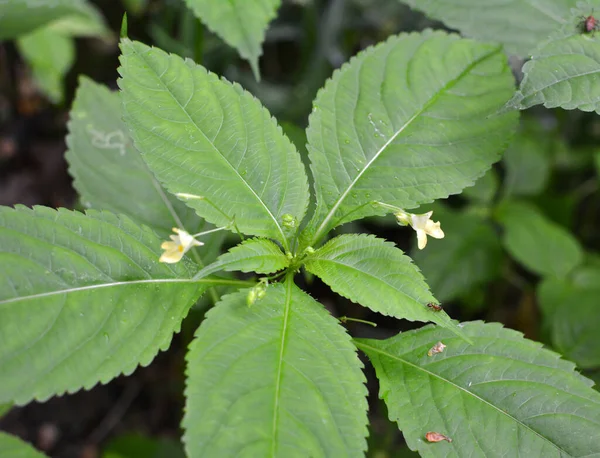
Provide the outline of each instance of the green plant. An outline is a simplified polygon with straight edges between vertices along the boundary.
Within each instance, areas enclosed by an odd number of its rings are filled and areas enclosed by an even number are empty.
[[[500,199],[492,164],[499,160],[518,127],[518,111],[536,103],[566,108],[595,109],[594,92],[580,89],[595,82],[573,70],[572,76],[553,80],[537,67],[554,45],[598,49],[597,39],[570,28],[587,6],[579,6],[525,68],[527,76],[515,96],[514,80],[502,47],[440,31],[400,34],[360,53],[332,75],[316,97],[306,133],[313,187],[297,149],[259,101],[238,85],[222,79],[191,61],[126,38],[121,41],[120,95],[83,77],[70,116],[67,159],[86,212],[21,207],[0,208],[0,368],[0,403],[23,403],[89,387],[150,363],[158,351],[166,349],[192,306],[205,295],[216,302],[198,329],[187,355],[184,443],[188,456],[363,456],[366,449],[367,411],[365,380],[356,348],[370,357],[380,383],[380,394],[411,448],[426,456],[588,456],[599,453],[600,396],[570,362],[517,332],[493,323],[451,321],[412,260],[392,243],[368,234],[333,234],[341,224],[393,214],[395,223],[415,229],[422,250],[429,235],[445,240],[413,256],[444,301],[453,299],[498,276],[502,247],[516,260],[543,278],[539,289],[553,342],[584,367],[599,367],[591,324],[584,340],[573,348],[569,314],[564,299],[577,297],[590,321],[597,317],[598,267],[589,265],[577,240],[531,204],[517,200],[541,192],[549,179],[543,151],[519,155],[514,150],[541,137],[522,128],[504,159],[508,177]],[[336,293],[375,312],[395,318],[432,324],[383,340],[352,338],[325,308],[295,284],[301,273],[316,275]],[[465,195],[473,204],[459,212],[436,203],[432,210],[445,230],[422,208],[418,214],[407,211],[460,192],[476,183]],[[424,2],[419,8],[463,30],[452,2]],[[481,9],[483,26],[463,29],[474,37],[492,30],[483,20],[505,20]],[[529,34],[510,50],[520,52],[541,37]],[[221,255],[225,233],[237,238],[238,244]],[[491,223],[505,228],[501,246]],[[16,439],[0,435],[0,451]],[[254,273],[248,280],[222,272]],[[580,57],[573,51],[573,68]],[[432,247],[438,255],[426,257]]]

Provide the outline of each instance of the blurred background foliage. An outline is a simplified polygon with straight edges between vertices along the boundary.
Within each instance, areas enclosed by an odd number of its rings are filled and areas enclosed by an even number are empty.
[[[598,190],[600,167],[600,119],[595,113],[534,108],[522,113],[520,129],[501,161],[464,193],[419,209],[420,214],[431,209],[447,236],[442,240],[431,240],[425,250],[419,252],[411,230],[399,227],[392,217],[369,219],[344,225],[337,232],[371,232],[392,241],[411,255],[444,308],[454,319],[497,321],[551,347],[576,362],[586,375],[600,381],[600,344],[595,334],[600,327],[600,194]],[[304,132],[316,93],[332,72],[359,51],[396,33],[445,27],[395,0],[285,0],[267,32],[260,61],[261,82],[256,81],[249,64],[198,20],[181,0],[95,0],[99,19],[94,25],[77,22],[39,28],[15,40],[0,42],[0,205],[33,204],[74,207],[78,205],[64,159],[66,124],[80,74],[116,89],[119,32],[124,11],[128,13],[128,36],[192,59],[252,92],[274,115],[306,159]],[[195,309],[171,348],[151,366],[94,390],[12,410],[0,422],[0,428],[22,436],[55,457],[182,457],[178,427],[182,409],[183,353],[210,302]],[[412,325],[376,315],[331,293],[315,279],[306,276],[309,290],[335,314],[376,322],[377,329],[354,321],[346,324],[352,336],[386,338]],[[388,421],[384,405],[377,398],[377,381],[368,368],[371,424],[369,456],[380,458],[410,456],[395,425]],[[511,57],[515,78],[519,81],[522,61]]]

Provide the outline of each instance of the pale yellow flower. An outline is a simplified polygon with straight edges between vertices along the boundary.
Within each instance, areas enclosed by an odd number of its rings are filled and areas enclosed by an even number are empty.
[[[427,235],[439,239],[444,238],[444,233],[440,226],[440,222],[435,222],[430,219],[432,215],[433,211],[426,212],[428,213],[418,215],[416,214],[410,214],[410,221],[409,223],[417,233],[418,247],[420,250],[424,249],[427,243]]]
[[[181,229],[173,228],[173,231],[178,235],[170,235],[171,241],[162,242],[161,247],[164,251],[159,260],[160,262],[167,263],[176,263],[180,261],[185,253],[195,246],[201,246],[205,244],[197,240],[187,232]]]

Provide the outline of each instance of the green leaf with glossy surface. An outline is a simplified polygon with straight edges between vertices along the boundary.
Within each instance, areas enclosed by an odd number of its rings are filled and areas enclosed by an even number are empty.
[[[234,219],[241,232],[276,239],[287,248],[289,235],[282,225],[282,217],[287,213],[301,222],[308,203],[308,188],[306,175],[298,153],[265,108],[239,86],[220,79],[193,62],[129,40],[123,40],[119,84],[123,91],[124,115],[136,145],[150,168],[170,192],[200,196],[207,199],[188,198],[186,203],[207,220],[218,226],[226,226]]]
[[[339,324],[322,306],[300,290],[288,279],[287,283],[268,286],[266,296],[249,308],[246,304],[247,290],[226,297],[210,311],[198,331],[187,356],[186,413],[183,422],[186,450],[189,457],[308,457],[362,457],[366,446],[366,390],[360,362],[350,338]]]
[[[575,267],[582,262],[583,256],[582,249],[575,237],[562,227],[549,220],[533,205],[522,202],[506,202],[498,210],[497,217],[504,226],[503,244],[511,256],[533,272],[542,275],[565,276]]]
[[[516,113],[495,114],[514,93],[512,74],[500,47],[475,42],[441,32],[426,31],[422,33],[402,34],[360,53],[334,74],[317,96],[308,129],[308,147],[315,184],[318,210],[303,236],[306,245],[314,245],[331,227],[367,216],[384,214],[382,208],[370,204],[375,200],[407,209],[459,192],[465,187],[470,186],[500,157],[516,126]]]
[[[175,265],[158,263],[161,242],[150,229],[137,226],[129,218],[91,211],[86,215],[76,212],[37,207],[32,210],[22,207],[15,209],[4,207],[0,210],[0,349],[0,402],[12,401],[23,404],[33,399],[44,400],[53,395],[90,388],[99,382],[105,383],[121,373],[129,374],[139,365],[148,365],[157,353],[169,346],[173,333],[179,330],[181,321],[205,287],[207,280],[195,282],[189,281],[195,267],[185,261]]]
[[[39,27],[48,25],[67,34],[89,36],[107,34],[107,30],[102,17],[96,8],[85,0],[0,0],[0,40],[11,39],[33,31]]]
[[[142,159],[139,152],[135,149],[128,133],[127,127],[121,119],[121,106],[119,95],[85,77],[82,76],[70,114],[69,131],[67,138],[68,150],[65,157],[69,163],[69,172],[74,178],[74,186],[78,192],[85,207],[125,214],[140,223],[152,227],[162,238],[168,238],[173,226],[186,229],[190,233],[197,233],[203,226],[203,222],[194,211],[164,190]],[[204,243],[210,243],[210,235],[207,241],[203,238]]]
[[[492,323],[464,323],[463,331],[475,342],[469,345],[445,329],[429,326],[384,340],[358,339],[357,344],[369,357],[375,368],[380,384],[380,396],[387,403],[390,420],[396,421],[411,449],[416,450],[424,457],[474,456],[489,457],[579,457],[600,455],[600,444],[597,439],[600,428],[600,394],[591,388],[593,382],[580,375],[571,362],[560,359],[560,355],[542,348],[542,344],[525,339],[521,334]],[[452,442],[428,443],[425,439],[426,432],[438,432],[451,438]],[[439,341],[447,346],[443,352],[428,357],[428,352]]]
[[[568,20],[571,7],[575,6],[575,0],[454,0],[399,0],[404,3],[434,19],[442,21],[451,28],[459,30],[464,35],[485,41],[492,41],[502,43],[509,54],[514,54],[524,57],[529,55],[537,45]]]
[[[475,213],[455,212],[448,209],[444,211],[434,211],[433,219],[440,222],[445,234],[444,238],[440,243],[428,244],[424,250],[413,249],[410,255],[421,270],[429,286],[438,299],[443,302],[453,300],[468,292],[477,286],[486,283],[499,275],[502,257],[502,250],[498,236],[488,222],[486,216]]]
[[[223,270],[228,271],[254,272],[264,274],[273,273],[288,267],[289,263],[289,259],[284,255],[279,246],[267,239],[249,239],[232,248],[226,253],[220,256],[215,262],[208,266],[199,273],[196,277],[203,277],[211,273]]]
[[[600,328],[600,267],[578,268],[569,279],[547,279],[538,286],[538,297],[544,320],[544,324],[549,331],[553,346],[563,354],[583,368],[591,368],[600,367],[600,341],[597,336]]]
[[[368,235],[341,235],[331,240],[308,257],[305,263],[306,270],[318,276],[337,293],[353,301],[382,314],[413,321],[432,322],[456,330],[455,325],[444,311],[434,311],[427,307],[427,303],[437,303],[418,269],[407,256],[390,242]]]
[[[62,103],[64,96],[64,77],[71,67],[75,57],[75,46],[72,38],[47,27],[43,27],[19,38],[17,44],[19,50],[32,70],[34,79],[44,94],[55,104]]]
[[[262,52],[262,46],[268,25],[275,16],[282,0],[256,0],[252,1],[244,0],[186,0],[187,5],[191,8],[202,22],[231,46],[237,49],[241,56],[249,62],[256,78],[259,79],[260,75],[258,64],[258,60]]]
[[[8,458],[45,458],[46,455],[36,450],[34,447],[15,436],[0,431],[0,456]]]
[[[594,2],[573,11],[568,18],[568,23],[560,30],[552,34],[551,38],[534,50],[531,58],[523,67],[524,76],[519,88],[509,105],[522,110],[541,103],[548,108],[578,109],[584,111],[600,113],[600,42],[600,38],[597,33],[584,33],[581,29],[582,18],[592,14],[594,7],[600,7],[600,2]]]

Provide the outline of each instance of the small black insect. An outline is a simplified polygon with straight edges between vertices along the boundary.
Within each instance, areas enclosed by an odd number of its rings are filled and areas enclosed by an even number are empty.
[[[442,310],[442,306],[440,304],[428,303],[427,306],[429,308],[436,312],[438,312]]]

